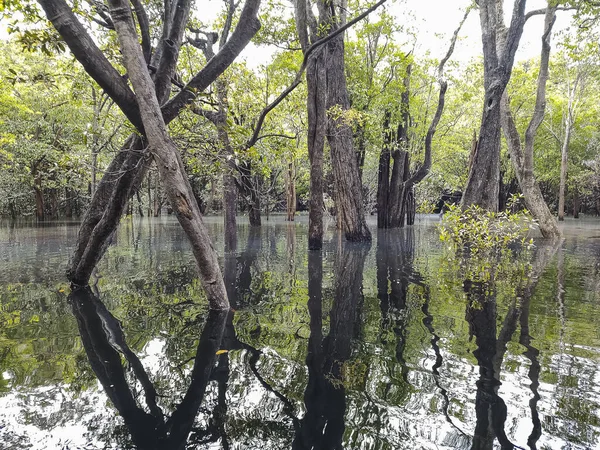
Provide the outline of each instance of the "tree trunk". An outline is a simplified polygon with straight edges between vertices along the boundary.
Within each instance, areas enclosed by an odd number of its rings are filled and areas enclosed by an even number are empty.
[[[294,221],[295,217],[296,209],[296,204],[295,169],[295,165],[293,157],[288,165],[287,178],[286,176],[287,186],[286,206],[287,214],[287,221]]]
[[[383,147],[379,158],[378,175],[377,206],[377,223],[379,229],[384,229],[389,227],[388,215],[389,203],[390,173],[392,134],[390,126],[391,113],[386,111],[384,120],[383,129],[384,134]]]
[[[341,110],[342,117],[333,117],[330,112],[327,122],[327,139],[330,147],[332,168],[338,202],[336,206],[337,212],[341,219],[343,231],[347,240],[356,242],[371,241],[371,234],[366,223],[363,201],[362,191],[354,148],[352,129],[343,117],[344,113],[350,108],[346,83],[344,59],[344,44],[343,35],[339,35],[329,41],[326,45],[326,56],[327,96],[326,109],[330,111]],[[328,21],[331,27],[330,32],[336,28],[336,17],[333,13]]]
[[[578,219],[581,205],[581,198],[579,194],[579,191],[577,187],[574,187],[573,192],[573,217],[574,219]]]
[[[310,250],[318,250],[322,248],[324,231],[323,216],[325,207],[323,197],[324,190],[323,175],[324,141],[325,143],[326,123],[325,91],[326,73],[324,63],[324,51],[318,51],[309,57],[306,73],[307,87],[307,99],[308,131],[307,140],[310,165],[310,189],[309,212],[309,228],[308,245]]]
[[[565,135],[562,146],[561,159],[560,181],[559,192],[558,215],[558,221],[564,221],[565,211],[565,198],[566,184],[568,165],[568,151],[571,133],[571,126],[570,119],[567,117],[565,125]]]
[[[139,45],[130,7],[124,0],[109,0],[110,9],[126,67],[135,92],[150,149],[155,159],[166,194],[178,219],[190,241],[198,266],[201,278],[211,309],[229,309],[229,304],[216,253],[212,245],[190,185],[185,173],[179,153],[175,145],[168,135],[161,112],[155,88]]]
[[[235,251],[237,247],[237,219],[236,217],[237,201],[238,194],[234,176],[227,171],[223,176],[223,203],[225,235],[224,234],[225,250],[227,252]]]
[[[497,0],[480,0],[479,7],[484,59],[484,83],[485,93],[483,113],[478,142],[461,204],[463,208],[476,205],[490,211],[498,211],[499,193],[500,159],[500,137],[501,119],[500,108],[502,95],[510,78],[514,61],[514,56],[518,47],[525,21],[525,8],[526,0],[515,0],[511,25],[506,34],[506,38],[498,35],[498,23],[503,22],[502,3]],[[499,39],[505,40],[497,46]]]
[[[533,153],[535,136],[544,116],[546,101],[546,86],[549,72],[550,46],[551,31],[554,23],[556,8],[548,8],[546,13],[544,33],[542,37],[542,46],[540,68],[538,80],[535,109],[525,134],[525,142],[523,146],[511,112],[507,94],[503,94],[501,101],[501,112],[502,126],[513,166],[528,210],[537,221],[542,235],[547,238],[560,238],[561,232],[555,219],[547,206],[534,174],[534,166]]]

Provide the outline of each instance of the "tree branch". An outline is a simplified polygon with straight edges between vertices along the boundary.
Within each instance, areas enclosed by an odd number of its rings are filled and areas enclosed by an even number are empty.
[[[134,11],[140,28],[142,41],[142,47],[144,58],[147,64],[150,64],[151,54],[150,27],[148,17],[145,9],[141,1],[142,0],[131,0],[131,2],[134,7]]]
[[[304,58],[301,66],[297,73],[295,78],[291,85],[287,88],[271,103],[264,108],[260,115],[252,136],[245,145],[246,148],[249,148],[255,144],[257,140],[267,114],[283,101],[302,81],[302,77],[307,67],[308,59],[313,52],[326,43],[338,36],[358,22],[363,19],[380,6],[384,4],[388,0],[380,0],[355,18],[325,37],[315,42],[307,48],[304,54]]]
[[[37,0],[44,10],[47,17],[64,40],[75,57],[82,65],[86,71],[115,102],[123,112],[127,118],[139,131],[143,133],[143,127],[134,93],[130,89],[126,81],[117,71],[102,53],[81,23],[77,19],[71,9],[64,0]]]
[[[164,104],[169,98],[171,83],[179,55],[179,52],[188,20],[191,4],[191,0],[177,0],[175,6],[172,20],[167,38],[162,43],[163,47],[155,78],[156,93],[160,105]]]
[[[425,149],[424,162],[405,183],[405,187],[411,187],[415,184],[420,182],[428,173],[431,166],[432,140],[439,122],[443,113],[445,105],[445,95],[447,90],[448,84],[443,78],[443,72],[445,64],[450,58],[453,53],[458,36],[472,8],[468,7],[459,25],[453,34],[449,48],[445,56],[440,62],[438,69],[438,73],[440,88],[438,103],[436,112],[428,130],[425,141]]]
[[[196,96],[196,91],[203,91],[216,80],[235,59],[237,57],[260,28],[260,23],[257,17],[258,10],[260,5],[260,0],[247,0],[242,11],[237,25],[230,38],[214,57],[209,60],[204,68],[194,76],[182,90],[162,107],[163,116],[167,124],[176,117],[184,107],[192,102]]]

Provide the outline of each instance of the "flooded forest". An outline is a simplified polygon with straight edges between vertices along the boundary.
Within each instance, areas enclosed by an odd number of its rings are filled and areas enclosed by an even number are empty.
[[[600,59],[600,5],[586,0],[299,0],[85,0],[9,0],[0,6],[0,450],[191,449],[393,450],[398,449],[600,449]]]

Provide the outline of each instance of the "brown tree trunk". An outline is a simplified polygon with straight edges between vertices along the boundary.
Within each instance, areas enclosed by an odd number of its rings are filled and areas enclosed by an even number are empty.
[[[501,119],[500,108],[502,95],[511,76],[514,58],[521,36],[525,20],[525,8],[526,0],[515,0],[511,25],[506,35],[505,44],[497,47],[498,37],[498,23],[503,20],[502,3],[497,0],[480,0],[479,7],[484,59],[484,83],[485,93],[483,113],[478,143],[462,200],[462,208],[476,205],[490,211],[497,211],[499,204],[500,144]]]
[[[383,143],[383,147],[379,158],[378,175],[377,206],[377,220],[378,228],[384,229],[389,227],[388,215],[389,203],[390,173],[391,152],[392,138],[392,132],[390,126],[391,113],[386,111],[384,120],[383,129],[384,134]]]
[[[216,253],[212,245],[190,185],[185,173],[179,153],[175,145],[168,135],[159,104],[154,84],[151,78],[139,44],[129,4],[122,0],[110,0],[109,5],[126,67],[135,92],[149,145],[157,165],[162,182],[171,205],[191,244],[198,266],[201,278],[211,309],[229,309],[229,304]]]
[[[225,248],[226,252],[235,251],[237,247],[237,220],[236,215],[238,194],[234,176],[228,172],[223,175],[223,203],[225,235],[224,234]]]
[[[323,157],[326,125],[325,90],[324,85],[326,77],[323,58],[323,52],[319,52],[310,56],[306,74],[307,84],[308,142],[308,150],[310,165],[310,189],[309,212],[309,249],[317,250],[322,248],[324,231],[323,216],[325,207],[323,197],[324,190],[323,181]]]
[[[327,138],[331,153],[331,160],[338,203],[336,207],[337,213],[341,219],[343,231],[347,240],[356,242],[371,241],[371,234],[367,226],[365,217],[362,191],[354,148],[352,129],[343,117],[337,118],[329,115],[327,122]],[[326,45],[326,57],[327,95],[326,110],[331,111],[340,110],[342,114],[350,108],[346,83],[344,59],[344,40],[342,34],[329,41]],[[327,8],[332,13],[326,22],[330,24],[330,32],[337,28],[337,17],[334,12],[335,8]]]

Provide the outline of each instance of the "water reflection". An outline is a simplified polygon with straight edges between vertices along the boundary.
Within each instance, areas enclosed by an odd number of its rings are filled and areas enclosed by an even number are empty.
[[[202,401],[222,341],[227,312],[210,312],[199,340],[188,389],[170,417],[166,418],[162,410],[157,403],[157,392],[141,362],[127,344],[120,322],[112,315],[90,288],[82,288],[73,291],[69,298],[77,321],[82,342],[92,368],[112,403],[123,419],[136,446],[144,450],[184,448]],[[145,409],[134,395],[136,382],[141,384],[144,393]],[[125,368],[121,362],[122,355],[132,369],[135,379],[128,379]]]
[[[16,248],[2,255],[5,281],[0,288],[0,448],[56,448],[323,449],[378,449],[595,448],[599,443],[600,405],[600,353],[597,255],[600,248],[595,242],[569,241],[559,249],[541,244],[528,256],[525,274],[509,280],[474,281],[461,272],[461,261],[446,261],[434,229],[423,227],[378,233],[375,248],[343,244],[330,234],[322,252],[308,252],[305,224],[300,223],[240,229],[239,251],[222,254],[226,285],[233,309],[215,318],[204,309],[199,287],[194,281],[194,264],[176,228],[165,221],[149,226],[126,222],[98,270],[98,291],[78,290],[67,297],[53,281],[59,279],[58,252],[52,257],[34,237],[24,238],[22,230],[5,230],[14,244],[30,250],[23,263]],[[45,227],[42,239],[53,237],[56,246],[66,235]],[[33,281],[21,283],[11,277],[24,273]]]
[[[345,385],[348,374],[344,374],[345,364],[350,359],[352,338],[359,325],[363,273],[366,256],[369,250],[369,245],[345,243],[337,252],[335,264],[335,279],[333,304],[330,312],[329,333],[323,339],[322,326],[322,280],[323,276],[322,255],[317,251],[310,251],[308,257],[309,285],[308,307],[310,316],[310,333],[306,363],[308,370],[308,381],[304,396],[306,411],[294,440],[292,449],[338,449],[343,448],[342,444],[345,428],[344,418],[346,410],[346,392]]]

